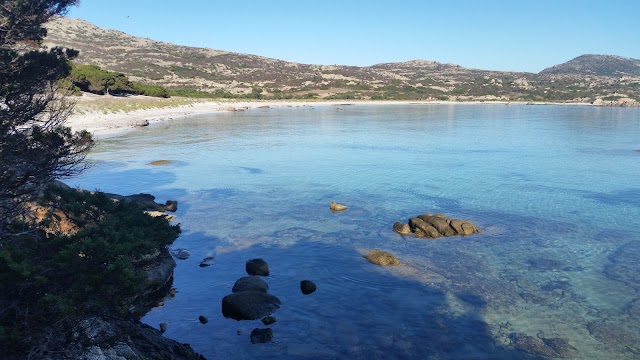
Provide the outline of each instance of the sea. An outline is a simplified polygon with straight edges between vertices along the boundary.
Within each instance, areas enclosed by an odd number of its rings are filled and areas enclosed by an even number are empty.
[[[176,259],[172,296],[141,319],[150,326],[168,325],[164,336],[188,344],[208,359],[538,359],[550,358],[629,359],[640,358],[640,109],[518,104],[404,104],[390,105],[345,104],[280,108],[262,108],[173,119],[102,139],[88,157],[93,166],[77,178],[66,180],[70,185],[125,195],[150,192],[158,202],[178,200],[175,223],[181,223],[182,235],[169,247],[173,251],[183,249],[191,253],[187,260]],[[261,257],[270,265],[269,293],[282,300],[272,325],[223,317],[220,304],[238,278],[246,276],[245,261]],[[423,239],[393,233],[393,225],[426,212],[473,222],[482,232],[474,235]],[[370,263],[362,256],[373,249],[394,253],[401,265],[384,267]],[[271,328],[271,343],[251,343],[253,329]],[[312,280],[318,289],[308,296],[300,293],[300,280]],[[349,208],[335,214],[328,207],[333,200]],[[154,160],[170,160],[166,165],[150,165]],[[206,257],[210,266],[199,266]]]

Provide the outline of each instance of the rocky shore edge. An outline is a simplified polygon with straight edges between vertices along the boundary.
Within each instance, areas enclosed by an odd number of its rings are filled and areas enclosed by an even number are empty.
[[[45,360],[80,359],[92,360],[96,359],[112,359],[203,360],[203,356],[196,353],[189,344],[184,344],[164,337],[160,330],[144,324],[139,320],[152,308],[156,306],[171,293],[173,281],[173,271],[176,264],[167,247],[160,247],[151,253],[143,256],[141,262],[145,264],[140,268],[147,274],[143,289],[131,302],[128,313],[124,315],[115,314],[111,316],[97,315],[90,315],[78,321],[71,331],[52,325],[47,330],[51,335],[44,344],[39,344],[38,348],[43,349],[41,358]],[[103,193],[115,201],[132,201],[138,203],[141,209],[152,216],[163,216],[168,222],[172,215],[165,214],[165,211],[173,212],[177,211],[177,201],[168,201],[164,204],[156,203],[154,195],[140,194],[125,196],[115,194]],[[71,189],[67,185],[61,182],[54,182],[53,186]]]

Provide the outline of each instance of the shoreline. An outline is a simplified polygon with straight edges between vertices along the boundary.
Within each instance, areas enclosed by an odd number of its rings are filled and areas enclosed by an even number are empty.
[[[140,96],[120,98],[91,95],[85,95],[76,102],[76,111],[66,120],[66,125],[74,131],[87,130],[96,138],[117,136],[139,127],[143,127],[155,123],[174,120],[185,117],[210,114],[231,111],[242,111],[263,108],[276,108],[299,107],[367,105],[499,105],[546,105],[569,106],[595,106],[588,103],[555,103],[551,102],[537,103],[506,101],[456,101],[426,100],[422,101],[384,100],[248,100],[244,101],[219,99],[214,100],[186,99],[182,104],[172,105],[161,105],[149,108],[124,110],[120,109],[111,111],[106,108],[89,106],[96,100],[105,100],[114,105],[138,101],[152,104],[161,100]]]

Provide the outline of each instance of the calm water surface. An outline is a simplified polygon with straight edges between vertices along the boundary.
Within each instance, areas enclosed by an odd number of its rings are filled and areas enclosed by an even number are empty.
[[[261,109],[188,118],[159,124],[101,141],[90,157],[97,165],[71,184],[123,194],[154,193],[160,201],[175,199],[179,201],[178,219],[184,232],[172,247],[190,250],[191,258],[177,261],[174,285],[177,295],[142,319],[153,327],[164,321],[170,324],[165,336],[188,343],[208,358],[243,358],[455,359],[573,357],[601,359],[628,359],[640,357],[640,151],[640,109],[510,105],[358,105],[309,108]],[[222,317],[220,303],[238,277],[244,276],[244,261],[263,257],[271,266],[270,292],[282,300],[271,344],[251,345],[249,335],[254,328],[265,328],[260,321],[236,321]],[[392,232],[392,224],[426,212],[470,220],[485,231],[479,235],[431,240],[404,238]],[[361,255],[372,248],[393,252],[403,265],[388,269],[369,264]],[[299,281],[313,279],[319,289],[309,297],[300,294]],[[347,212],[333,214],[327,207],[331,200],[349,205]],[[207,256],[215,256],[214,265],[203,269],[197,265]],[[147,163],[161,158],[175,161],[170,165],[152,166]],[[205,326],[198,321],[199,314],[210,318]]]

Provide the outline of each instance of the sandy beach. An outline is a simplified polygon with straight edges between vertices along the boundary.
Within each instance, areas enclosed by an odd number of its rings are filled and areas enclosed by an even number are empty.
[[[311,107],[321,106],[370,105],[427,104],[488,104],[500,105],[517,104],[513,102],[461,102],[439,101],[380,101],[358,100],[314,100],[310,101],[296,100],[249,100],[245,101],[218,99],[213,100],[180,98],[162,99],[141,96],[119,97],[86,94],[80,98],[74,99],[76,103],[74,114],[67,119],[66,125],[76,131],[87,130],[99,138],[117,135],[137,127],[142,127],[157,122],[174,120],[189,116],[208,114],[227,111],[242,111],[260,108]]]

